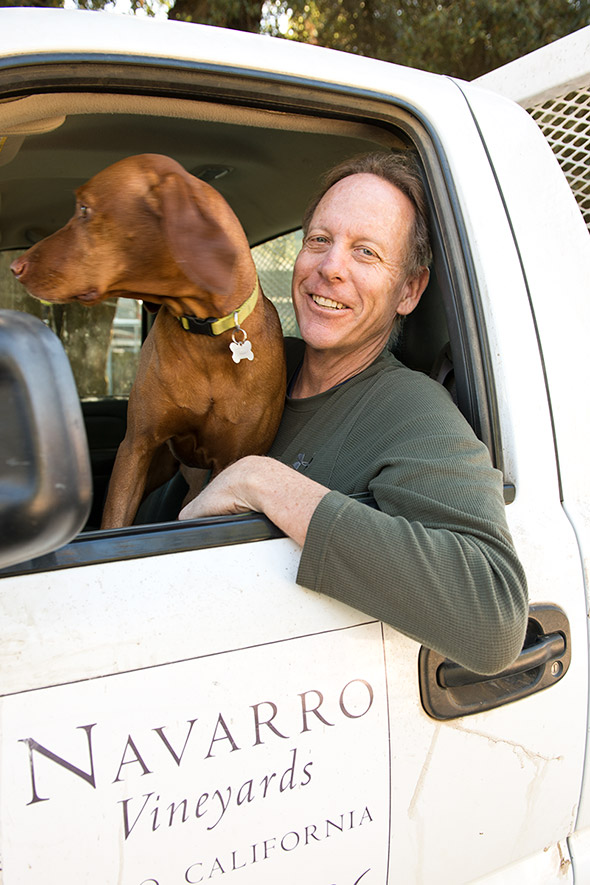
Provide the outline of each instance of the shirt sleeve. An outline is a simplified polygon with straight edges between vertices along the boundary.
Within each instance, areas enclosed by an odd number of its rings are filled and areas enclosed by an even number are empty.
[[[492,467],[485,447],[469,430],[457,432],[457,428],[419,420],[384,453],[369,486],[378,510],[333,490],[322,499],[311,519],[296,580],[302,585],[328,595],[385,622],[428,647],[483,675],[496,673],[510,665],[522,648],[528,613],[526,581],[505,521],[501,474]]]

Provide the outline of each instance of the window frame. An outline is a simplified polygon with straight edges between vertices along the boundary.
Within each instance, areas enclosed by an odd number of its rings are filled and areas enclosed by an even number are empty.
[[[245,107],[271,109],[294,115],[307,115],[365,124],[394,132],[415,147],[421,159],[433,222],[434,263],[454,355],[458,397],[461,409],[479,437],[487,444],[494,464],[502,471],[502,449],[496,397],[478,284],[459,202],[444,150],[433,128],[417,109],[383,94],[348,86],[334,86],[288,76],[175,60],[164,63],[134,56],[114,58],[81,53],[21,57],[0,63],[0,98],[43,92],[103,91],[227,103]],[[166,523],[95,532],[84,532],[58,552],[4,572],[0,575],[41,571],[276,538],[282,535],[264,516],[251,515],[220,517],[184,523]]]

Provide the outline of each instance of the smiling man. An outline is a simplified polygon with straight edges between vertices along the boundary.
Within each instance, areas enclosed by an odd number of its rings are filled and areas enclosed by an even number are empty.
[[[226,469],[180,513],[180,519],[253,510],[263,512],[303,548],[297,583],[331,596],[388,623],[414,639],[477,672],[494,674],[510,664],[522,648],[527,616],[527,585],[505,521],[501,474],[492,467],[488,453],[442,387],[424,375],[407,369],[392,355],[387,346],[397,322],[415,308],[428,281],[430,254],[425,198],[418,169],[406,154],[367,154],[336,168],[327,176],[324,189],[305,214],[303,246],[293,269],[293,300],[305,348],[303,359],[290,380],[282,422],[268,457],[249,456]],[[378,506],[375,510],[347,496],[369,490]]]
[[[301,334],[307,345],[302,366],[293,387],[293,396],[304,397],[323,392],[355,375],[372,364],[386,346],[397,316],[409,314],[415,307],[428,281],[429,272],[426,266],[408,267],[408,246],[413,228],[415,212],[411,201],[399,188],[375,174],[357,173],[340,180],[329,188],[317,205],[305,234],[303,246],[295,264],[293,279],[293,302]]]

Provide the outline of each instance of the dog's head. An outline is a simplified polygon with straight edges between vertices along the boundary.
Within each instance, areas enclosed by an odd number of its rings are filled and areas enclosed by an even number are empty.
[[[231,292],[237,257],[248,246],[242,228],[228,204],[214,188],[190,175],[173,159],[159,155],[145,154],[124,159],[101,171],[76,191],[76,212],[64,227],[35,245],[12,263],[13,273],[34,297],[53,302],[79,301],[90,305],[114,296],[136,297],[157,302],[177,296],[215,293],[222,296]]]

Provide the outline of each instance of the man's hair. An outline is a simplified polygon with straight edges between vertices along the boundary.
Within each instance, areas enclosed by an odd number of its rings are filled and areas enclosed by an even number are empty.
[[[413,156],[408,152],[391,152],[379,151],[356,156],[341,163],[327,172],[322,179],[322,186],[305,211],[302,226],[306,235],[313,215],[320,201],[331,187],[348,176],[360,173],[373,174],[387,181],[400,190],[412,202],[415,212],[413,229],[409,237],[408,252],[405,263],[408,276],[414,276],[419,273],[420,268],[429,266],[432,260],[429,231],[428,213],[426,196],[418,165]]]

